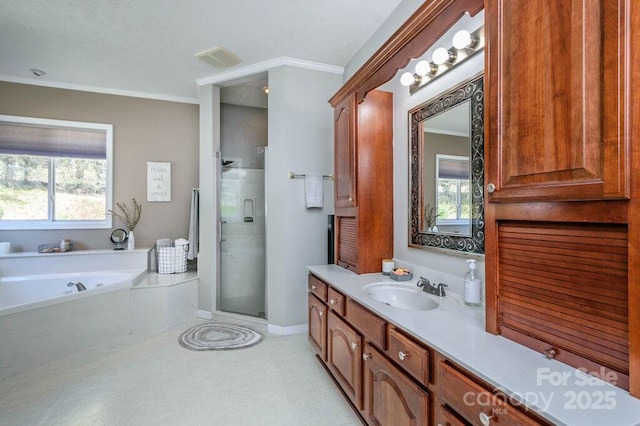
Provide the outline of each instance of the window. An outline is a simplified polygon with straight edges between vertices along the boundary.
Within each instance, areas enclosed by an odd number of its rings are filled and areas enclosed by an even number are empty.
[[[471,204],[470,189],[469,158],[465,156],[455,156],[451,155],[437,154],[436,161],[437,195],[436,200],[438,216],[436,223],[439,225],[464,225],[468,224],[471,218]]]
[[[107,212],[112,207],[112,125],[0,115],[0,229],[82,229],[111,228],[111,217]]]

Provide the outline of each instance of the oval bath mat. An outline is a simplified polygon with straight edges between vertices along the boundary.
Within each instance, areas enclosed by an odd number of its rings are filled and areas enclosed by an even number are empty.
[[[257,344],[262,340],[263,336],[255,331],[245,327],[233,324],[219,323],[213,323],[199,324],[188,329],[179,336],[179,344],[185,348],[196,351],[217,350],[224,350],[244,348]]]

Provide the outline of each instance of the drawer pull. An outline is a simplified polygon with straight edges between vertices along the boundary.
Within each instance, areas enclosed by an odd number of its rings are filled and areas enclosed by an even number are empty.
[[[335,299],[330,299],[329,303],[332,305],[336,304],[337,303],[339,302]]]
[[[321,318],[323,315],[323,311],[319,311],[318,314]]]
[[[544,354],[547,359],[554,359],[557,354],[557,350],[553,347],[547,348],[549,349],[544,350]]]
[[[362,357],[364,361],[366,361],[371,358],[371,354],[363,353]]]
[[[398,358],[401,360],[403,360],[408,357],[409,354],[407,353],[405,353],[401,351],[399,352],[398,353]]]
[[[351,348],[352,350],[356,350],[356,349],[358,345],[356,342],[352,342],[351,344]]]
[[[317,288],[317,286],[315,285],[311,285],[311,290],[316,290]]]
[[[489,426],[493,417],[494,416],[488,416],[488,415],[484,413],[480,413],[479,415],[479,419],[482,425],[485,426]]]

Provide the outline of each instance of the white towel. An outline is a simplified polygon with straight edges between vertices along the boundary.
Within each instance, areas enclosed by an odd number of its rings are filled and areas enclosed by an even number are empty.
[[[189,243],[189,247],[187,257],[189,260],[193,260],[198,257],[199,245],[199,189],[195,188],[192,191],[191,207],[190,216],[189,233],[188,237]]]
[[[323,175],[309,175],[308,173],[305,177],[305,190],[306,208],[323,208]]]

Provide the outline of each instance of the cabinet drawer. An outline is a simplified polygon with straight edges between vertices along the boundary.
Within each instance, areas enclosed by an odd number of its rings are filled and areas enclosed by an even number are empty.
[[[429,379],[429,351],[421,345],[398,332],[396,329],[392,328],[389,331],[389,346],[388,355],[400,366],[411,375],[425,386],[427,386]]]
[[[461,420],[446,407],[441,405],[437,410],[437,426],[465,426],[468,424],[462,420]]]
[[[316,295],[319,299],[326,303],[327,299],[327,291],[328,287],[327,284],[310,274],[308,277],[308,287],[309,291]]]
[[[537,425],[542,424],[522,413],[506,402],[488,389],[475,382],[469,377],[451,366],[445,362],[440,362],[440,394],[443,401],[472,424],[483,424],[482,418],[490,420],[490,424],[521,426]]]
[[[346,309],[346,317],[351,324],[355,327],[366,337],[373,343],[381,349],[386,350],[386,322],[373,314],[363,307],[351,299],[347,298]]]
[[[343,317],[345,314],[345,296],[340,293],[332,288],[328,288],[328,303],[330,308]]]

